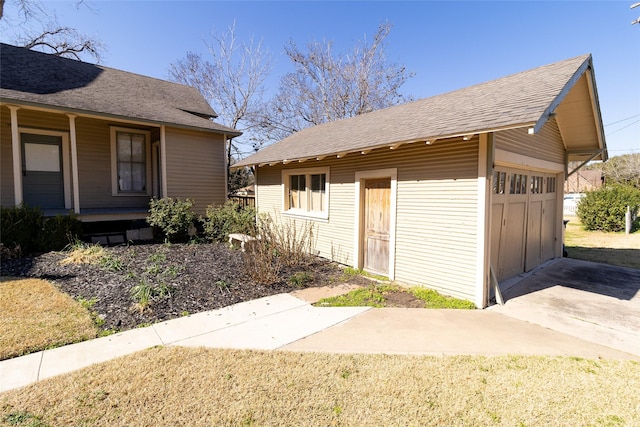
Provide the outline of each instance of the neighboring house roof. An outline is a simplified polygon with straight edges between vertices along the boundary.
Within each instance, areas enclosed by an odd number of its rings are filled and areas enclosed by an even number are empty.
[[[15,102],[21,104],[53,108],[73,112],[108,116],[116,118],[137,119],[150,122],[225,133],[233,137],[242,133],[212,121],[217,115],[202,96],[195,88],[150,77],[39,52],[6,44],[0,44],[0,100],[6,103]]]
[[[400,143],[427,141],[520,127],[530,127],[537,133],[555,112],[556,108],[586,72],[590,72],[589,82],[594,81],[590,54],[578,57],[440,95],[395,106],[346,119],[306,128],[236,163],[234,167],[301,160],[368,150]],[[594,107],[590,109],[596,117],[591,116],[590,144],[587,148],[600,150],[602,158],[606,160],[606,148],[594,82],[582,85],[593,94],[587,95]]]

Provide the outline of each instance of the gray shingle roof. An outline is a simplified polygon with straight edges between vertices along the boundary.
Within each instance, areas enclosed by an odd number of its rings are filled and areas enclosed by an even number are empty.
[[[422,141],[522,126],[535,126],[536,130],[544,123],[559,101],[591,62],[591,55],[584,55],[451,92],[368,113],[347,119],[306,128],[282,140],[235,164],[236,167],[289,160],[299,160],[375,148],[400,142]]]
[[[12,102],[53,107],[69,111],[148,121],[158,124],[166,124],[226,133],[230,136],[238,136],[240,132],[211,121],[217,115],[195,88],[150,77],[34,51],[5,44],[0,44],[0,99],[4,102]]]

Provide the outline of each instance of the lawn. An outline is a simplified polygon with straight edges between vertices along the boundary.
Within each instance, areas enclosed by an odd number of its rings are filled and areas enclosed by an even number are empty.
[[[619,233],[612,233],[597,231],[589,231],[585,230],[577,217],[570,217],[565,232],[565,247],[568,253],[569,258],[581,259],[587,261],[603,263],[620,266],[640,269],[640,231],[627,235],[623,232]]]
[[[512,426],[551,425],[609,426],[640,425],[640,363],[631,361],[590,360],[577,358],[507,356],[503,357],[364,355],[339,355],[285,352],[266,352],[163,347],[151,349],[0,395],[0,425],[35,426],[91,425],[96,426],[135,425],[243,426],[312,425],[316,426],[505,425]]]
[[[52,285],[44,280],[34,279],[3,279],[0,284],[0,360],[18,356],[43,349],[55,347],[94,338],[98,335],[98,329],[87,307],[91,303],[85,301],[84,305],[65,294],[60,292]]]

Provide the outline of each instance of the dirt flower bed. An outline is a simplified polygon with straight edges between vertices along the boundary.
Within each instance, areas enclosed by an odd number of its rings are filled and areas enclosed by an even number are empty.
[[[99,262],[89,263],[63,262],[70,254],[66,252],[51,252],[35,257],[3,260],[0,274],[4,277],[29,277],[45,279],[55,284],[59,289],[75,298],[91,302],[90,307],[102,329],[124,330],[147,324],[226,306],[278,293],[289,292],[304,287],[333,285],[346,282],[366,285],[370,280],[356,275],[345,275],[340,267],[322,259],[312,257],[306,265],[299,267],[288,267],[281,270],[277,282],[268,285],[254,283],[246,273],[242,251],[232,250],[222,244],[148,244],[105,248]],[[165,292],[160,296],[154,296],[147,307],[137,304],[132,294],[132,288],[140,290],[162,288]]]

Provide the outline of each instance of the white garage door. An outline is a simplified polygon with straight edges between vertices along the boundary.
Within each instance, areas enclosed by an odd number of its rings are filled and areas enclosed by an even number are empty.
[[[556,175],[531,171],[498,167],[494,172],[493,179],[491,229],[491,258],[492,266],[499,281],[504,280],[529,270],[555,256],[556,222],[562,219],[556,217]]]

